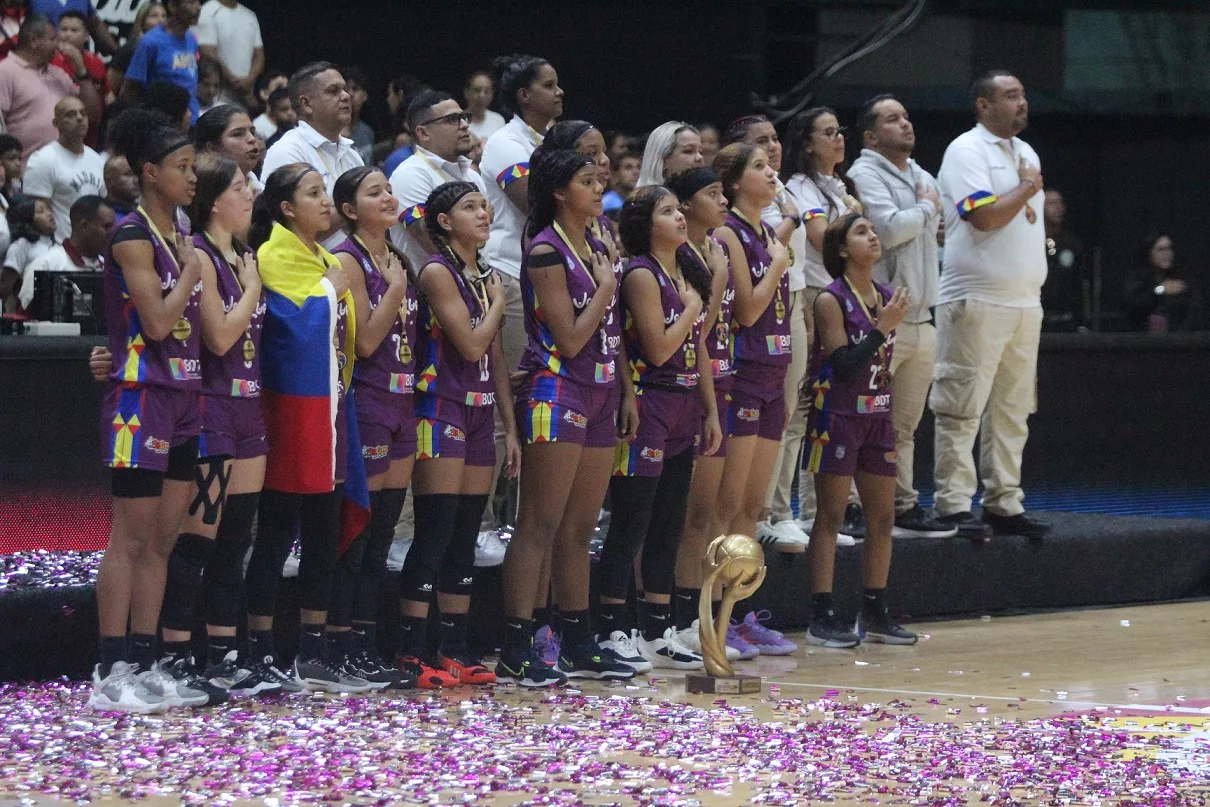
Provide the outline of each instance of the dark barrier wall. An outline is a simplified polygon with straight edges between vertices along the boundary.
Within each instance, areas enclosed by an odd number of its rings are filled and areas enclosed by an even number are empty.
[[[1045,335],[1039,365],[1039,411],[1032,419],[1024,470],[1025,488],[1069,489],[1173,487],[1210,489],[1210,335],[1151,337],[1143,335]],[[98,408],[104,385],[91,380],[85,364],[92,339],[0,337],[0,409],[4,423],[0,480],[0,552],[21,548],[101,548],[108,531],[108,476],[99,463],[101,439]],[[932,420],[927,414],[917,441],[917,481],[924,489],[932,488]]]

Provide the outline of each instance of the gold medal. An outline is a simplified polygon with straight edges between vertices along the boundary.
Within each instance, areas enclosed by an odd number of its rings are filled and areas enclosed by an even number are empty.
[[[398,356],[400,362],[405,365],[411,362],[413,358],[413,352],[407,342],[401,342],[399,349]]]
[[[685,364],[687,369],[695,369],[697,361],[695,348],[691,345],[687,345],[685,349]]]
[[[730,335],[726,323],[720,320],[715,329],[715,337],[718,344],[719,348],[726,348],[729,344]]]
[[[252,339],[249,337],[244,340],[242,349],[243,353],[243,357],[246,362],[250,362],[256,357],[256,346]]]
[[[880,367],[876,375],[875,383],[878,388],[882,389],[889,388],[892,382],[892,378],[891,374],[885,366],[880,366]]]
[[[776,318],[779,323],[785,319],[786,313],[786,308],[781,296],[781,293],[779,289],[776,299],[775,306],[775,314]]]
[[[794,250],[792,246],[788,246],[788,257],[790,265],[793,265],[795,261],[795,255]]]
[[[185,317],[181,317],[175,324],[172,329],[171,333],[174,338],[181,342],[185,342],[190,337],[192,330],[191,324]]]

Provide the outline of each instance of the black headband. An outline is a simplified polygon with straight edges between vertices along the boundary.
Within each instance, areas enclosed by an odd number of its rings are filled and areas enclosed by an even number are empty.
[[[153,163],[158,163],[175,151],[185,146],[192,145],[192,143],[188,137],[181,133],[171,130],[176,136],[166,138],[159,148],[152,152],[147,162]]]
[[[713,169],[709,167],[696,167],[679,174],[664,183],[677,197],[681,203],[688,201],[700,190],[712,184],[721,181]]]

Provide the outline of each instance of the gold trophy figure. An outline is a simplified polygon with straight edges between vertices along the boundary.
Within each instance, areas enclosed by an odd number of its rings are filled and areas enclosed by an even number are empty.
[[[752,595],[764,581],[766,574],[763,551],[758,543],[748,535],[731,534],[718,537],[711,542],[702,561],[705,574],[699,606],[699,628],[705,674],[688,674],[686,680],[687,690],[692,693],[735,694],[748,694],[761,692],[762,680],[759,676],[737,675],[726,657],[725,637],[735,603]],[[721,583],[723,588],[722,602],[717,620],[712,620],[711,593],[716,582]]]

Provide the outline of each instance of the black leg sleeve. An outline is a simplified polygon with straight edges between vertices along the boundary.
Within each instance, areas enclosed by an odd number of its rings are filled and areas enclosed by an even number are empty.
[[[644,545],[641,570],[645,592],[671,595],[673,591],[676,557],[683,530],[695,453],[695,449],[691,448],[665,461],[652,508],[653,515],[649,525]]]
[[[475,551],[481,521],[489,496],[484,495],[460,495],[458,505],[455,531],[450,544],[443,558],[438,589],[441,593],[469,596],[473,587]]]
[[[228,495],[220,521],[213,553],[203,576],[202,601],[207,623],[218,626],[236,626],[240,623],[242,585],[244,577],[244,562],[252,542],[252,532],[260,496],[259,492],[242,494]]]
[[[303,610],[326,611],[331,597],[333,576],[339,539],[341,501],[343,497],[343,484],[338,484],[332,493],[305,495],[302,499],[300,517],[300,563],[299,568],[300,606]]]
[[[258,616],[273,616],[276,611],[276,598],[282,575],[282,569],[295,539],[302,495],[266,489],[261,494],[258,508],[257,529],[245,581],[249,613]]]
[[[459,498],[457,494],[416,495],[414,499],[415,527],[413,540],[400,573],[400,598],[416,602],[431,602],[444,556],[455,532]]]
[[[610,524],[597,569],[600,596],[624,601],[628,596],[634,559],[642,545],[652,517],[652,509],[659,480],[655,477],[617,477],[610,480],[610,492],[612,507]]]

